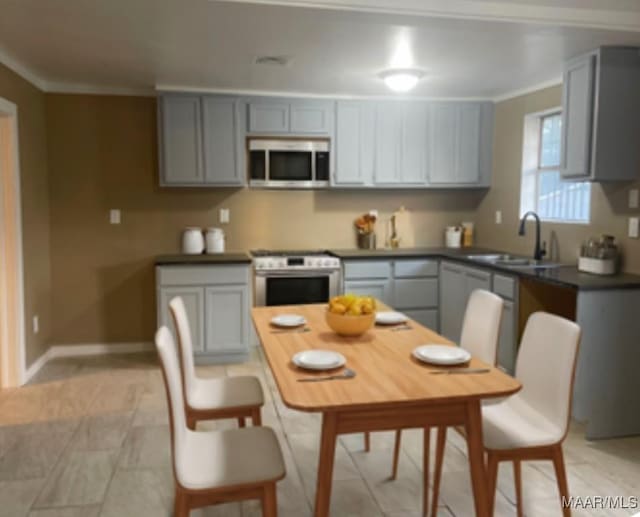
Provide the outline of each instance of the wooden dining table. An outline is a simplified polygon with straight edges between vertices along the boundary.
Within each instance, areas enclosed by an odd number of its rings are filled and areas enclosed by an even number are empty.
[[[451,370],[459,367],[439,367],[423,363],[413,357],[412,352],[418,345],[429,344],[455,345],[444,337],[414,321],[408,321],[408,327],[398,331],[391,327],[375,326],[359,337],[341,337],[331,330],[325,320],[326,304],[302,305],[252,308],[252,317],[267,360],[284,404],[294,410],[322,413],[322,420],[314,515],[320,517],[329,516],[335,449],[338,434],[418,428],[428,429],[432,426],[462,426],[465,430],[476,516],[489,517],[489,495],[486,480],[482,437],[481,400],[512,395],[522,387],[517,380],[497,369],[474,358],[464,367],[490,369],[486,373],[446,375],[432,373],[445,368]],[[301,378],[326,375],[326,372],[312,372],[293,365],[292,356],[298,352],[313,349],[333,350],[346,357],[346,366],[356,372],[355,377],[345,380],[313,382],[298,382]],[[304,316],[307,321],[306,328],[284,331],[273,326],[270,319],[284,313]],[[424,455],[424,468],[428,474],[428,449]]]

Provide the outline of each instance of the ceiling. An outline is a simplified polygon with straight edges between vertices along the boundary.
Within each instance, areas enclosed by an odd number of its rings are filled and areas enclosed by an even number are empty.
[[[355,0],[281,0],[277,2],[222,2],[206,0],[0,0],[0,60],[47,91],[123,93],[150,93],[154,88],[375,97],[391,95],[377,74],[390,66],[418,66],[428,73],[411,96],[437,98],[497,98],[559,80],[564,59],[599,46],[613,44],[640,45],[640,3],[636,0],[608,0],[607,11],[598,10],[603,1],[589,0]],[[287,66],[257,65],[254,58],[263,55],[287,56],[291,60]]]

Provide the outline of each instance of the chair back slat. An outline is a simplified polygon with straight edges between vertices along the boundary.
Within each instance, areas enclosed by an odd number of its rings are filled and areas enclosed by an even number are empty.
[[[177,334],[180,361],[182,366],[181,370],[183,386],[186,393],[190,393],[193,387],[195,376],[195,371],[193,355],[193,345],[191,329],[185,305],[183,299],[178,296],[169,301],[169,306],[173,319]]]
[[[497,359],[497,350],[504,304],[502,298],[495,294],[481,289],[476,289],[472,293],[467,303],[461,336],[460,346],[466,350],[473,356],[489,364],[494,365]]]

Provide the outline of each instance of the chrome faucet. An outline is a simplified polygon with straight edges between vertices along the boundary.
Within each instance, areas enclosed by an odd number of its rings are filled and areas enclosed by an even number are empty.
[[[538,261],[542,259],[546,253],[546,241],[541,247],[540,240],[540,219],[537,213],[530,211],[526,212],[520,220],[520,224],[518,233],[521,237],[525,235],[525,223],[528,217],[530,216],[534,218],[536,222],[536,234],[534,254],[533,258]]]

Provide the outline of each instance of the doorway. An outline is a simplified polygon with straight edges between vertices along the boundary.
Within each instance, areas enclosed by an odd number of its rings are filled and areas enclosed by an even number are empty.
[[[20,386],[24,382],[25,370],[25,352],[22,249],[22,234],[20,192],[20,179],[18,149],[18,115],[16,105],[0,97],[0,388]]]

